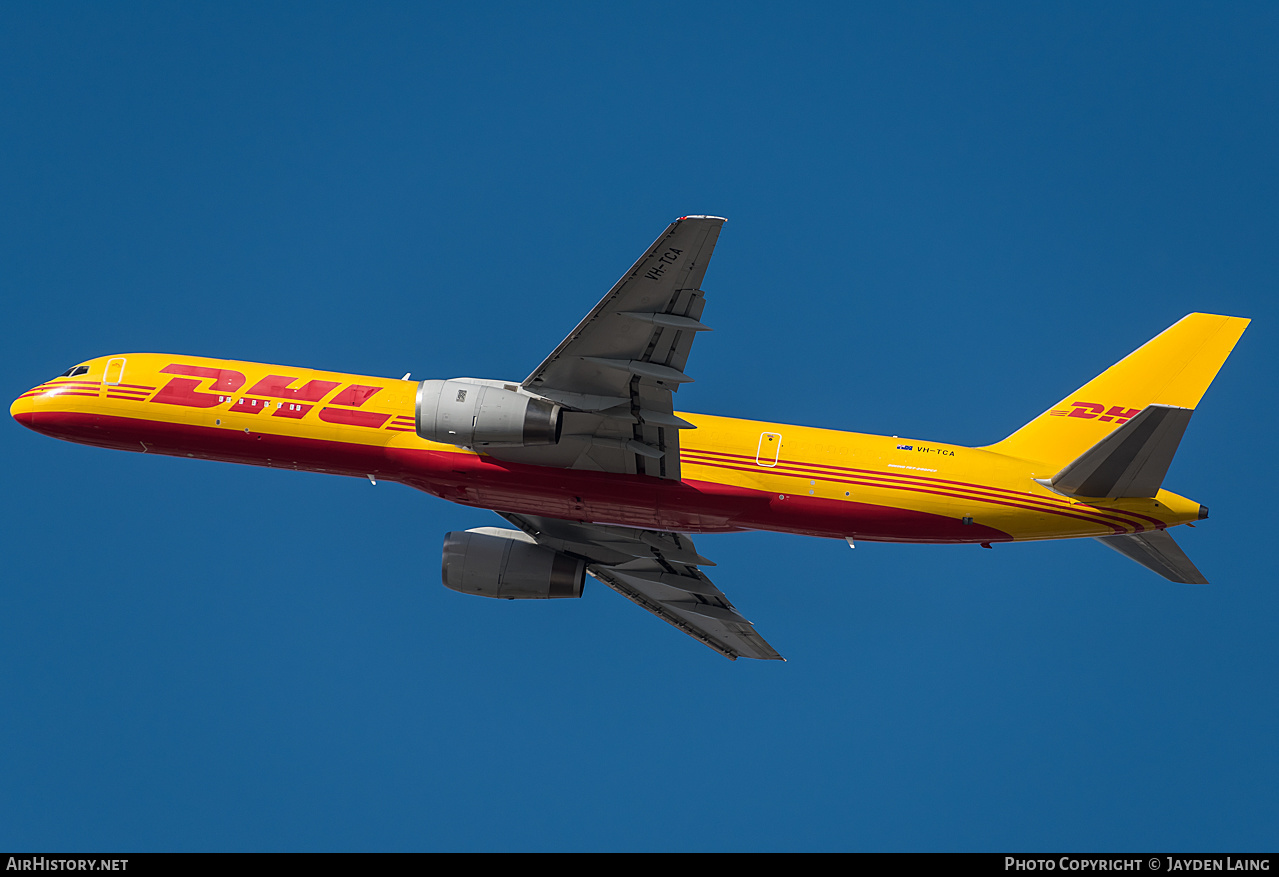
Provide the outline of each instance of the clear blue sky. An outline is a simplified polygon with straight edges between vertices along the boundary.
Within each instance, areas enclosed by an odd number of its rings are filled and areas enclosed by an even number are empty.
[[[0,270],[6,316],[0,380],[8,399],[83,359],[121,351],[172,351],[390,376],[523,378],[673,217],[696,212],[729,217],[704,285],[709,298],[681,409],[973,444],[1000,438],[1185,314],[1200,310],[1255,318],[1191,423],[1167,486],[1212,507],[1212,519],[1176,536],[1214,585],[1178,587],[1089,541],[976,547],[858,545],[760,533],[702,537],[717,582],[789,663],[728,662],[593,582],[582,601],[510,603],[463,597],[439,585],[439,547],[445,531],[501,522],[397,485],[103,451],[1,426],[0,848],[42,850],[1259,850],[1279,841],[1279,599],[1272,548],[1279,220],[1279,8],[1272,4],[323,4],[9,3],[0,15]]]

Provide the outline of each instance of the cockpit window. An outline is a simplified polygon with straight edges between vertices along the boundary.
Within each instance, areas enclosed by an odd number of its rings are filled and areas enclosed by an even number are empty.
[[[87,374],[89,370],[88,366],[81,365],[81,366],[72,367],[60,375],[58,377],[72,377]]]

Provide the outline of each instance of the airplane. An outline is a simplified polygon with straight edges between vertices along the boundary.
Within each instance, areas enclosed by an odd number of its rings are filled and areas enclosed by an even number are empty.
[[[698,553],[691,534],[765,530],[855,541],[970,544],[1091,537],[1176,583],[1208,583],[1166,530],[1207,518],[1208,508],[1163,489],[1161,485],[1196,405],[1247,326],[1248,318],[1192,313],[1001,441],[978,447],[678,412],[672,401],[680,386],[693,380],[684,370],[694,341],[704,330],[702,280],[725,219],[694,214],[676,219],[548,357],[521,382],[469,378],[411,381],[185,355],[133,353],[92,358],[18,396],[10,410],[17,422],[47,436],[100,447],[398,482],[453,502],[493,510],[511,525],[446,533],[442,555],[442,583],[457,592],[503,599],[576,598],[590,576],[729,659],[784,660],[703,571],[715,564]]]

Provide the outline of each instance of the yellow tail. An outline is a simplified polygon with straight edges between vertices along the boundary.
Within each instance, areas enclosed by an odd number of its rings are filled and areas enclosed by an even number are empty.
[[[1249,323],[1246,318],[1194,313],[1185,317],[999,443],[989,446],[989,450],[1058,467],[1068,464],[1151,403],[1194,409]]]

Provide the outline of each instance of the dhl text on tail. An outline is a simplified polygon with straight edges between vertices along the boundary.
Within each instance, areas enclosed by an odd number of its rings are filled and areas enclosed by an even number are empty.
[[[702,570],[711,564],[695,547],[689,533],[767,530],[864,541],[977,543],[1092,537],[1174,582],[1207,583],[1166,529],[1208,517],[1206,507],[1163,489],[1162,482],[1193,411],[1249,321],[1235,317],[1192,313],[1006,438],[982,448],[676,412],[673,405],[694,339],[703,331],[703,277],[724,219],[689,215],[673,222],[570,334],[522,382],[463,378],[417,382],[183,355],[132,353],[90,359],[20,395],[10,409],[18,423],[49,436],[100,447],[396,481],[461,504],[493,509],[512,526],[447,533],[443,550],[443,583],[460,592],[509,599],[581,596],[587,574],[725,656],[781,659]]]

